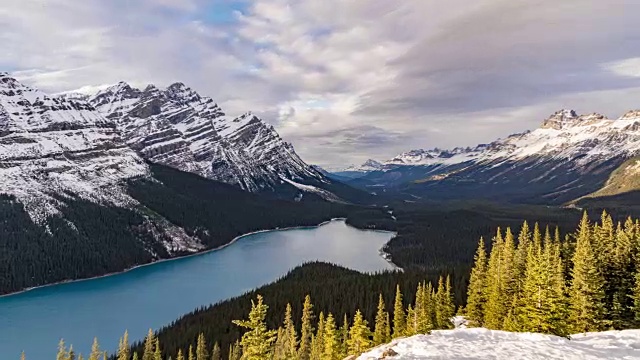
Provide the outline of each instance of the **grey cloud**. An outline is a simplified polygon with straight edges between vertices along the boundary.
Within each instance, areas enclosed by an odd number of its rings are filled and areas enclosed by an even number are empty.
[[[628,88],[640,85],[640,79],[622,78],[601,67],[604,63],[638,56],[640,52],[640,31],[635,14],[640,13],[640,4],[635,1],[598,1],[568,0],[561,2],[545,0],[534,2],[496,1],[490,5],[450,21],[439,33],[416,44],[409,53],[393,64],[400,69],[400,75],[395,82],[382,89],[376,89],[365,97],[360,109],[363,114],[387,112],[405,115],[416,114],[460,113],[507,107],[532,105],[565,94]]]

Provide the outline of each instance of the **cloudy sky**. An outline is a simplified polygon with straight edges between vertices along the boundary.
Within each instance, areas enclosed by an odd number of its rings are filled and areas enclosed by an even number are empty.
[[[180,80],[220,103],[230,116],[251,110],[275,126],[284,139],[291,142],[306,161],[330,167],[359,163],[369,158],[384,160],[409,149],[474,145],[538,126],[542,119],[559,108],[574,108],[580,113],[599,112],[614,118],[631,108],[640,108],[640,1],[633,0],[243,0],[0,0],[0,70],[8,71],[26,83],[54,93],[92,85],[110,84],[122,80],[143,86],[148,83],[164,85]]]

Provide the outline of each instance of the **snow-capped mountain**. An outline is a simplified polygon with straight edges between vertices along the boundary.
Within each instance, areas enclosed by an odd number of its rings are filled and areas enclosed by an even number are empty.
[[[359,166],[352,166],[344,170],[345,171],[363,172],[378,171],[383,169],[384,168],[384,164],[372,159],[368,159],[368,160]]]
[[[122,141],[113,122],[103,117],[89,104],[82,101],[51,96],[23,85],[4,72],[0,77],[0,194],[11,197],[19,202],[34,222],[45,226],[48,218],[59,215],[69,202],[79,199],[107,207],[134,208],[140,204],[127,194],[126,182],[136,178],[150,178],[150,171],[144,160]],[[156,228],[157,223],[148,219],[148,230],[155,233],[155,238],[169,251],[194,251],[203,248],[198,240],[189,236],[181,229],[161,219],[162,225]],[[69,224],[70,228],[75,228],[75,224]]]
[[[195,173],[208,178],[232,184],[253,192],[272,190],[287,181],[323,183],[328,181],[320,172],[303,162],[289,143],[284,142],[273,128],[257,116],[247,113],[234,119],[227,118],[222,110],[211,98],[202,96],[182,83],[175,83],[163,90],[151,85],[142,90],[137,89],[126,83],[122,82],[98,92],[89,98],[89,102],[108,119],[114,121],[128,145],[150,161],[168,165],[181,170]]]
[[[631,111],[616,119],[611,119],[599,114],[578,115],[574,110],[560,110],[544,120],[539,128],[471,148],[416,150],[401,154],[384,163],[383,174],[374,173],[359,179],[360,183],[393,186],[408,186],[422,195],[438,198],[442,196],[478,197],[489,196],[515,198],[522,200],[530,196],[542,201],[560,202],[572,200],[598,190],[616,168],[630,158],[640,155],[640,111]]]

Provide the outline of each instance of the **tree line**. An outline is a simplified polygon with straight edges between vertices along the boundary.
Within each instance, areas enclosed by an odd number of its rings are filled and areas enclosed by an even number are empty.
[[[349,355],[358,355],[375,346],[386,343],[395,338],[427,333],[435,329],[453,329],[452,319],[456,310],[450,279],[447,275],[446,279],[441,276],[436,286],[426,280],[418,283],[414,297],[415,301],[405,308],[405,302],[400,285],[396,286],[393,307],[389,307],[385,302],[383,295],[379,293],[374,322],[370,324],[358,308],[350,320],[346,313],[339,320],[331,312],[315,311],[309,295],[305,296],[301,317],[295,322],[291,304],[287,304],[282,321],[277,328],[269,328],[266,320],[269,307],[261,295],[256,295],[256,299],[251,301],[251,309],[246,320],[233,320],[234,325],[245,330],[241,338],[229,345],[225,359],[234,360],[339,360]],[[212,340],[207,341],[203,333],[199,334],[195,343],[184,349],[180,348],[172,355],[163,350],[160,340],[150,328],[140,351],[136,351],[129,343],[127,331],[120,340],[117,352],[112,358],[118,360],[223,360],[223,354],[220,344]],[[61,340],[56,360],[84,360],[83,354],[77,354]],[[101,349],[96,338],[86,360],[105,360],[109,358],[107,352]],[[27,360],[24,352],[20,360]]]
[[[492,242],[491,250],[487,253],[483,239],[479,242],[468,288],[468,301],[464,312],[471,325],[510,331],[539,332],[564,336],[575,333],[629,328],[640,324],[640,269],[637,265],[640,255],[640,221],[629,218],[623,222],[614,223],[611,216],[604,211],[599,222],[592,223],[585,212],[576,231],[562,238],[557,227],[553,233],[547,227],[543,232],[536,223],[532,231],[526,221],[516,238],[509,227],[504,233],[499,229]]]

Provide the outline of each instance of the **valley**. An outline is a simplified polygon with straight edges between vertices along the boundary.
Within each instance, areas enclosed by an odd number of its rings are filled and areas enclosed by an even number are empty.
[[[349,226],[342,221],[337,220],[317,227],[262,232],[244,236],[225,248],[196,256],[140,267],[121,274],[95,279],[46,287],[0,298],[0,344],[4,353],[15,357],[24,349],[29,349],[29,359],[46,360],[61,337],[73,344],[77,352],[88,353],[88,346],[96,335],[106,348],[115,350],[118,339],[127,328],[132,339],[142,339],[150,327],[156,329],[169,324],[183,314],[201,307],[241,295],[245,292],[276,280],[293,268],[306,262],[321,261],[338,264],[362,272],[373,272],[393,269],[392,265],[379,255],[379,251],[394,233],[359,230]]]

